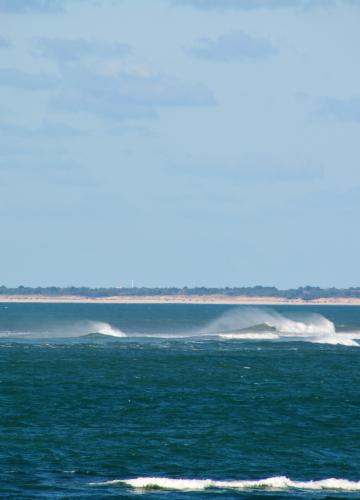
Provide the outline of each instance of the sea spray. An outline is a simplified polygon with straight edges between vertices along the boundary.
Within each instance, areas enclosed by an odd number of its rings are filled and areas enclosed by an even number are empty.
[[[360,326],[356,323],[350,323],[351,331],[347,325],[343,325],[338,332],[333,322],[318,312],[309,312],[308,307],[282,308],[281,312],[269,307],[240,307],[222,308],[206,307],[203,321],[192,321],[192,315],[195,311],[194,306],[187,307],[181,322],[176,323],[182,306],[147,306],[142,309],[141,322],[134,318],[129,322],[128,314],[135,314],[127,307],[93,307],[85,306],[77,307],[74,313],[70,305],[58,305],[56,306],[42,306],[47,314],[37,322],[33,320],[29,323],[16,314],[15,305],[2,315],[5,320],[0,331],[0,338],[14,338],[19,340],[44,339],[73,339],[87,337],[98,337],[96,342],[101,342],[101,336],[113,337],[119,339],[126,337],[137,338],[141,342],[147,339],[165,339],[189,342],[198,341],[202,342],[224,340],[269,341],[279,342],[286,341],[300,341],[321,344],[341,345],[354,347],[359,345],[360,332],[355,330]],[[157,316],[161,317],[164,313],[167,321],[158,321]],[[201,306],[197,307],[195,317],[200,316]],[[34,318],[37,318],[39,306],[34,308]],[[217,318],[211,309],[218,314]],[[136,314],[137,308],[133,309]]]
[[[90,322],[89,327],[91,330],[90,334],[91,333],[95,333],[116,337],[126,337],[126,334],[119,329],[112,326],[108,323],[104,322]]]
[[[79,320],[81,321],[69,322],[54,322],[53,324],[49,323],[44,330],[26,331],[28,332],[16,331],[0,331],[0,338],[20,338],[24,337],[30,339],[68,339],[84,337],[94,335],[103,335],[121,338],[128,336],[123,331],[106,322],[101,321]]]
[[[285,315],[269,308],[247,307],[240,307],[228,311],[208,325],[208,331],[214,334],[218,334],[222,339],[255,340],[287,340],[306,341],[314,343],[319,343],[350,346],[358,346],[356,339],[360,336],[358,332],[349,333],[336,333],[335,324],[319,313],[310,313],[302,312],[302,314]]]

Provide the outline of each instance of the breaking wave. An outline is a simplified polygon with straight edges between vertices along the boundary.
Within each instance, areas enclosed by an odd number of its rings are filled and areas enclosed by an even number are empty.
[[[220,340],[259,341],[300,341],[323,344],[341,345],[354,347],[360,345],[360,331],[345,331],[343,324],[340,331],[336,331],[334,323],[319,313],[311,313],[301,310],[284,314],[270,308],[243,307],[232,308],[217,318],[201,328],[188,325],[186,329],[173,331],[168,329],[156,332],[142,331],[124,333],[121,329],[107,322],[92,320],[87,320],[51,322],[35,331],[0,331],[0,338],[35,339],[68,339],[99,336],[108,336],[118,338],[158,339],[181,340]]]
[[[330,479],[303,481],[294,481],[284,476],[277,476],[259,480],[219,481],[208,479],[201,480],[195,479],[175,479],[163,477],[140,477],[133,479],[114,480],[100,483],[89,483],[94,486],[123,484],[136,489],[151,490],[157,489],[187,491],[197,491],[209,489],[231,489],[244,490],[248,489],[281,490],[300,490],[323,491],[334,491],[353,492],[360,491],[360,481],[352,481],[344,479],[328,478]]]
[[[294,315],[290,316],[286,316],[272,309],[250,308],[240,308],[229,311],[213,322],[208,327],[209,331],[219,336],[224,339],[251,340],[288,340],[305,341],[316,343],[351,346],[360,346],[356,340],[360,339],[360,332],[337,332],[334,323],[318,313],[302,313],[301,317]]]
[[[104,322],[90,322],[89,328],[91,328],[92,332],[90,333],[95,333],[105,335],[116,337],[126,337],[125,333],[119,329],[112,326],[108,323]]]
[[[85,321],[77,321],[70,324],[49,325],[45,330],[21,332],[17,331],[0,331],[0,338],[23,338],[21,337],[37,339],[67,339],[99,335],[103,335],[121,338],[128,336],[124,332],[108,323],[107,322],[91,321],[83,320]]]

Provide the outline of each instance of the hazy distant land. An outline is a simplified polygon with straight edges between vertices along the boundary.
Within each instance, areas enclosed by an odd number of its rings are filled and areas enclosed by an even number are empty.
[[[0,289],[0,302],[37,302],[86,303],[181,303],[208,304],[350,304],[360,304],[360,287],[356,287],[344,289],[312,287],[308,286],[295,289],[280,290],[275,287],[256,286],[252,287],[240,287],[210,288],[206,287],[182,288],[149,288],[145,287],[123,288],[53,287],[27,287],[21,286],[14,288],[8,288],[3,285]]]

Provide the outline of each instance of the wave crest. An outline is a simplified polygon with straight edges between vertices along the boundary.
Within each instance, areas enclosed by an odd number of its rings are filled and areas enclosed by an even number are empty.
[[[114,480],[100,483],[89,483],[92,485],[109,485],[124,484],[133,488],[146,490],[157,489],[187,491],[196,491],[210,489],[253,489],[286,490],[293,489],[301,490],[334,491],[347,491],[351,492],[360,491],[360,481],[352,481],[345,479],[340,479],[332,478],[320,480],[300,481],[294,481],[284,476],[277,476],[259,480],[221,481],[217,481],[209,479],[175,479],[163,477],[140,477],[133,479]]]
[[[96,333],[104,335],[112,336],[117,337],[126,337],[125,333],[119,329],[112,326],[108,323],[104,322],[90,322],[89,328],[93,329],[91,333]]]
[[[86,337],[96,335],[105,335],[119,338],[128,336],[124,332],[117,328],[106,322],[83,320],[81,321],[76,321],[72,323],[57,324],[49,325],[47,329],[45,330],[21,332],[13,331],[0,331],[0,338],[23,338],[23,337],[31,339],[66,339]]]
[[[222,338],[227,339],[250,340],[248,339],[258,340],[275,339],[282,340],[287,339],[317,343],[351,346],[358,346],[359,333],[355,332],[337,333],[334,323],[318,313],[301,313],[301,317],[285,315],[271,309],[267,309],[252,307],[247,308],[242,308],[232,309],[210,324],[209,329],[213,334],[217,334]]]

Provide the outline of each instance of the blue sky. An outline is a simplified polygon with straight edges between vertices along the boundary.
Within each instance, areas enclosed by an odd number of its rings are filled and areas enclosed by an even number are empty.
[[[55,285],[127,286],[133,278],[138,286],[234,286],[262,284],[289,287],[305,285],[334,286],[357,286],[360,282],[358,259],[360,248],[359,217],[360,193],[359,146],[360,119],[360,67],[358,63],[360,4],[357,0],[15,0],[0,0],[0,160],[1,282],[6,285]]]

